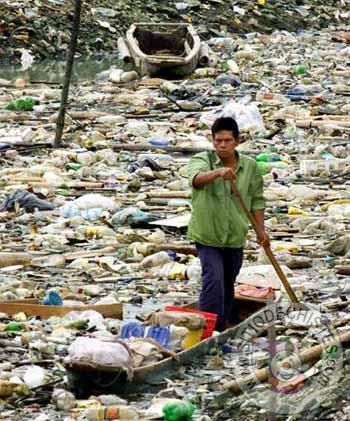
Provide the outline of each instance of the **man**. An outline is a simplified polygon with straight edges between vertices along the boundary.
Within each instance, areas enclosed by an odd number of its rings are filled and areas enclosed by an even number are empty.
[[[202,287],[200,295],[200,310],[218,314],[217,330],[221,331],[238,322],[238,313],[234,305],[234,283],[242,265],[243,257],[243,250],[248,230],[249,221],[231,191],[231,182],[235,183],[247,207],[253,214],[260,228],[261,234],[259,241],[262,246],[269,244],[269,239],[264,227],[264,212],[265,202],[263,196],[263,180],[255,160],[251,158],[238,153],[236,149],[240,142],[239,131],[236,121],[229,117],[221,117],[216,120],[212,127],[213,142],[215,151],[203,152],[195,155],[191,160],[188,168],[189,180],[192,187],[192,215],[188,231],[189,238],[195,241],[202,267]]]

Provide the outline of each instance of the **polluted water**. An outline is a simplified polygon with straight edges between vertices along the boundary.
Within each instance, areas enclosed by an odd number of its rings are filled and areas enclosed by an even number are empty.
[[[11,60],[0,74],[0,418],[6,420],[187,420],[265,420],[272,416],[281,420],[350,420],[349,383],[350,210],[349,187],[349,57],[350,51],[349,2],[299,2],[195,1],[158,3],[152,10],[140,1],[121,8],[118,2],[94,2],[83,10],[79,57],[103,51],[103,57],[77,60],[71,87],[62,147],[53,149],[63,70],[51,59],[68,48],[70,24],[66,14],[71,2],[52,0],[46,2],[2,1],[0,15],[0,58],[6,52]],[[215,332],[216,315],[196,311],[203,273],[196,249],[186,236],[191,210],[191,192],[187,169],[194,153],[212,150],[211,125],[222,114],[236,118],[243,139],[238,151],[255,159],[264,181],[266,227],[271,239],[271,248],[301,304],[292,305],[280,280],[250,229],[245,248],[244,265],[236,281],[235,291],[242,324],[223,333]],[[199,67],[182,80],[141,76],[131,67],[125,67],[117,57],[116,42],[134,22],[145,21],[191,22],[209,48],[209,67]],[[213,10],[222,11],[222,19],[213,16]]]

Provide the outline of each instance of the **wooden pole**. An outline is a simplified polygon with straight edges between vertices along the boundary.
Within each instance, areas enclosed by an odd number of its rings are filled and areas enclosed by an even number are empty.
[[[270,262],[273,266],[275,270],[286,290],[292,302],[298,303],[299,301],[296,296],[285,275],[270,248],[270,246],[264,246],[264,250]],[[261,238],[262,236],[261,230],[254,217],[252,213],[248,209],[245,204],[234,182],[231,182],[232,191],[242,209],[248,218],[256,233],[258,238]]]
[[[279,368],[287,364],[292,368],[297,367],[300,362],[303,364],[318,360],[323,350],[331,346],[338,346],[341,344],[345,344],[350,342],[350,332],[346,332],[339,335],[337,339],[328,341],[322,345],[317,345],[301,352],[299,357],[294,355],[286,358],[279,363]],[[266,381],[270,375],[270,371],[269,367],[265,367],[243,377],[238,378],[237,380],[225,383],[223,388],[235,394],[241,393],[243,385],[247,384],[251,385]]]
[[[63,86],[62,90],[60,107],[58,117],[57,119],[56,132],[54,143],[54,147],[60,147],[61,144],[65,121],[65,116],[69,91],[74,60],[78,37],[80,24],[81,8],[82,0],[75,0],[75,4],[73,22],[70,44],[67,57],[66,68]]]

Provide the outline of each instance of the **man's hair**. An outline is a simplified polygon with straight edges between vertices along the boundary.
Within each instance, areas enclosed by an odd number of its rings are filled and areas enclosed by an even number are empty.
[[[237,123],[233,118],[229,117],[218,117],[213,124],[211,129],[213,138],[214,138],[216,133],[223,130],[230,131],[232,132],[235,139],[239,139],[239,129]]]

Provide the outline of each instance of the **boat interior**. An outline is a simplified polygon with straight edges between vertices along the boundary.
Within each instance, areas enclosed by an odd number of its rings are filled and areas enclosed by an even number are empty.
[[[171,30],[165,27],[155,31],[150,28],[152,27],[143,26],[139,26],[135,29],[134,36],[138,43],[140,50],[147,55],[168,56],[173,56],[184,57],[188,55],[193,46],[193,39],[185,26],[176,27]]]

